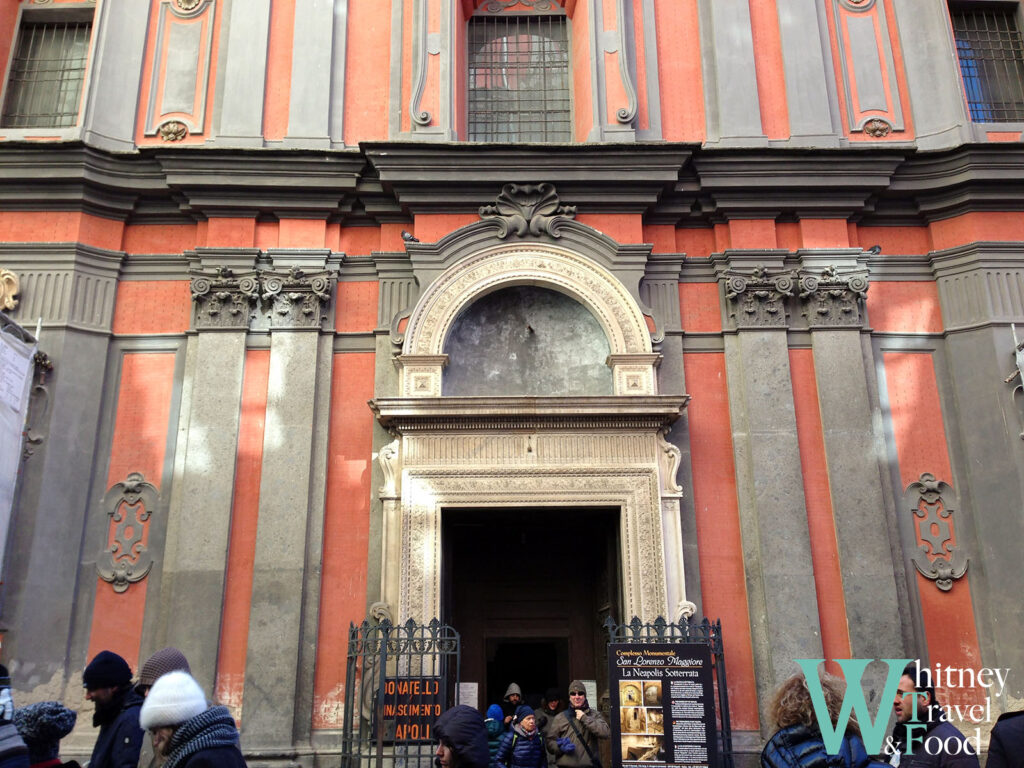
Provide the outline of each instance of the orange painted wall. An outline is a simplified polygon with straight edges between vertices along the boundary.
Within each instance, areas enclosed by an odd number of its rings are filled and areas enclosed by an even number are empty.
[[[643,242],[644,235],[642,217],[637,214],[578,214],[576,220],[599,231],[620,243],[638,243]]]
[[[335,328],[337,332],[367,332],[375,329],[377,321],[379,282],[341,282],[337,283]]]
[[[890,254],[925,254],[932,250],[931,234],[927,227],[873,227],[856,225],[856,236],[851,239],[851,245],[867,250],[877,244],[881,246],[883,255]]]
[[[207,220],[206,235],[206,247],[254,247],[258,221],[254,218],[238,217],[212,217]]]
[[[370,255],[372,251],[381,250],[381,227],[345,227],[340,230],[338,248],[342,252],[349,255]]]
[[[381,64],[390,59],[391,0],[349,0],[348,15],[350,28],[360,32],[349,37],[347,43],[345,77],[345,111],[344,138],[347,145],[353,146],[363,141],[387,138],[387,105],[389,101],[389,67]]]
[[[866,303],[868,322],[875,331],[899,333],[941,333],[943,329],[937,286],[931,282],[873,282],[869,288]]]
[[[575,141],[587,141],[592,126],[594,105],[592,98],[590,68],[591,53],[589,45],[590,29],[593,19],[589,18],[589,3],[579,3],[572,16],[570,29],[571,43],[571,70],[573,78],[573,108],[575,135]]]
[[[184,333],[191,325],[191,295],[188,281],[123,281],[118,283],[112,326],[113,334]]]
[[[738,249],[763,249],[776,248],[777,244],[774,219],[735,219],[728,222],[728,233],[729,243],[728,247]]]
[[[0,215],[0,242],[41,242],[58,243],[77,242],[111,250],[120,250],[124,228],[123,222],[74,211],[52,211],[42,212],[20,211],[2,211]]]
[[[784,139],[789,137],[787,99],[781,39],[776,0],[758,0],[749,4],[760,112],[763,132],[770,139]]]
[[[123,355],[106,488],[125,479],[130,472],[139,472],[157,488],[161,487],[169,425],[171,400],[174,384],[175,353],[132,353]],[[102,650],[112,650],[127,660],[133,671],[137,671],[147,590],[147,580],[133,584],[123,593],[115,593],[111,585],[97,578],[88,654],[89,660]],[[143,538],[144,545],[148,540],[148,526]],[[113,541],[111,528],[108,544]]]
[[[955,486],[942,415],[934,361],[930,353],[892,352],[882,354],[901,481],[900,492],[926,472]],[[927,639],[930,662],[963,669],[980,669],[982,663],[969,587],[970,572],[954,583],[950,591],[942,592],[929,580],[917,575],[923,623]],[[982,701],[981,691],[957,689],[943,691],[938,696],[944,703],[971,704]],[[954,533],[959,521],[953,516]]]
[[[413,233],[421,242],[436,242],[457,229],[480,220],[479,214],[416,214]]]
[[[849,247],[849,232],[846,219],[801,219],[798,223],[803,248],[812,248]]]
[[[315,219],[281,218],[278,223],[277,232],[277,247],[286,248],[325,248],[327,225],[326,219]]]
[[[656,46],[656,39],[648,38],[643,19],[643,5],[638,3],[633,5],[633,24],[636,55],[636,86],[638,103],[637,124],[639,129],[644,130],[650,128],[650,116],[647,92],[648,88],[647,77],[646,49],[648,45]]]
[[[693,333],[720,333],[722,328],[719,289],[717,283],[679,283],[679,290],[681,313],[681,322],[683,331]]]
[[[697,0],[673,0],[673,2],[660,2],[655,4],[655,17],[658,52],[658,65],[663,133],[664,138],[669,141],[703,142],[706,136],[703,88],[703,75],[700,54],[700,26]]]
[[[753,657],[738,506],[724,354],[718,353],[684,354],[687,388],[693,399],[687,409],[691,438],[694,502],[696,518],[703,610],[708,618],[721,618],[728,669],[729,696],[733,728],[754,731],[759,727]]]
[[[327,484],[320,606],[314,691],[313,729],[341,728],[348,629],[350,622],[360,622],[365,617],[373,415],[364,403],[373,396],[374,374],[374,354],[335,354],[333,368]]]
[[[220,642],[215,688],[217,701],[230,707],[235,718],[240,718],[243,694],[256,539],[270,360],[270,350],[248,350],[245,359],[235,471],[235,483],[231,519]]]
[[[289,114],[295,17],[295,5],[294,0],[286,2],[272,2],[271,7],[269,29],[266,81],[264,100],[264,118],[263,131],[265,139],[276,140],[283,139],[287,133]]]
[[[124,227],[121,249],[130,254],[165,254],[178,253],[194,248],[197,242],[197,225],[193,223],[168,225],[162,224],[129,224]]]
[[[1024,212],[969,212],[956,217],[932,222],[929,227],[934,249],[938,250],[980,241],[1017,241],[1024,240]]]
[[[685,253],[688,259],[699,259],[706,258],[716,250],[716,241],[714,229],[709,228],[680,228],[676,230],[677,251]]]
[[[616,112],[627,105],[626,91],[619,70],[618,58],[622,53],[610,53],[603,50],[599,55],[603,56],[606,75],[605,80],[605,108],[604,122],[610,125],[617,125]],[[601,7],[601,20],[602,28],[606,30],[617,30],[617,21],[614,0],[602,0]]]
[[[789,353],[798,441],[807,512],[813,569],[823,649],[829,671],[838,675],[841,671],[832,660],[852,657],[839,555],[831,497],[830,486],[812,349],[792,349]]]

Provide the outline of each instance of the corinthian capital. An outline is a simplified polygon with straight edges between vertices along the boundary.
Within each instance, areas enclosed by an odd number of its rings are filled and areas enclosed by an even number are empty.
[[[237,274],[225,266],[210,270],[191,270],[191,293],[194,306],[194,322],[197,329],[221,328],[238,329],[247,329],[254,310],[254,306],[259,293],[256,271]]]
[[[799,296],[803,303],[803,312],[810,327],[860,327],[863,323],[863,307],[869,285],[868,269],[843,270],[830,265],[820,272],[801,271],[799,281],[800,292]]]

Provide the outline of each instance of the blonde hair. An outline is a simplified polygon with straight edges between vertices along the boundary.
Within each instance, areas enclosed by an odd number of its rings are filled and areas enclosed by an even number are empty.
[[[776,691],[769,705],[769,716],[775,727],[780,729],[800,724],[817,729],[817,719],[804,675],[799,673],[785,680]],[[820,683],[831,722],[835,725],[842,705],[846,684],[838,677],[823,672],[820,676]],[[852,711],[846,731],[859,734],[859,726]]]

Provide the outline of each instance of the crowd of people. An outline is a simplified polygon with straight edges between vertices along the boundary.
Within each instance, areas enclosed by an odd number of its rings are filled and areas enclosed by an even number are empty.
[[[155,652],[142,666],[135,682],[128,661],[111,651],[101,651],[87,665],[82,676],[86,699],[94,703],[92,725],[99,730],[87,768],[245,768],[246,764],[239,747],[239,732],[228,708],[210,704],[198,682],[193,677],[186,657],[174,647]],[[0,664],[0,768],[81,768],[77,762],[62,762],[59,757],[59,743],[75,726],[78,714],[57,701],[45,701],[20,708],[13,707],[8,670]]]
[[[109,650],[98,653],[82,672],[86,698],[96,705],[91,724],[99,731],[87,768],[246,768],[235,721],[226,707],[210,704],[181,651],[167,647],[151,656],[142,666],[136,681],[126,660]],[[927,667],[912,663],[904,669],[893,705],[895,723],[882,754],[869,756],[855,716],[851,714],[835,755],[826,749],[809,683],[801,673],[790,677],[776,690],[767,712],[774,732],[760,755],[761,768],[981,768],[977,753],[969,741],[944,715]],[[492,704],[484,717],[474,708],[460,704],[444,712],[434,725],[436,768],[602,768],[599,740],[610,738],[609,724],[589,701],[582,681],[572,681],[565,699],[557,688],[548,689],[538,708],[529,707],[518,684],[510,683],[500,704]],[[73,730],[78,714],[57,701],[45,701],[15,709],[8,670],[0,664],[0,768],[81,768],[77,762],[61,762],[59,741]],[[1024,711],[1002,714],[992,730],[986,768],[1024,768]],[[843,711],[844,683],[823,672],[818,683],[834,729]]]

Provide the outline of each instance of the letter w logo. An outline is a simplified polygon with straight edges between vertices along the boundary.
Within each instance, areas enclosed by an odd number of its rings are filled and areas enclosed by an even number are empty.
[[[883,659],[888,671],[878,711],[875,717],[871,718],[861,685],[861,679],[870,659],[836,659],[848,685],[834,726],[828,710],[818,673],[818,667],[825,659],[795,659],[804,673],[820,731],[828,754],[833,755],[839,754],[852,710],[856,714],[865,746],[870,754],[881,754],[888,714],[882,715],[886,703],[895,700],[903,670],[911,659]]]

